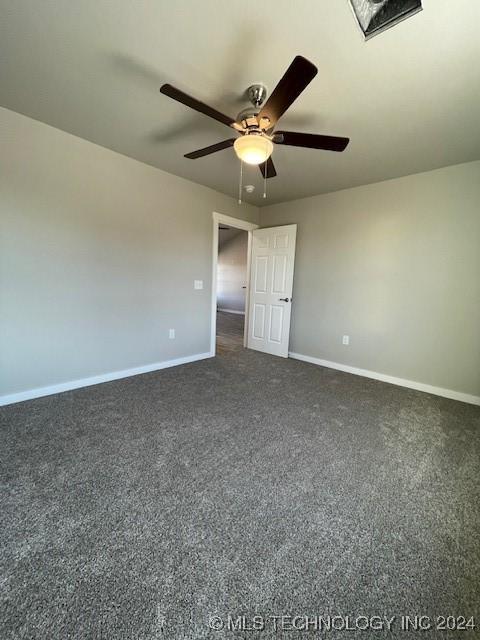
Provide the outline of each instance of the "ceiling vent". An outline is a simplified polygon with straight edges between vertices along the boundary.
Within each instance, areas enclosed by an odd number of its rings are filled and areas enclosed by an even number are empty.
[[[409,17],[422,10],[422,5],[421,0],[349,0],[355,16],[366,40],[393,26],[399,22]]]

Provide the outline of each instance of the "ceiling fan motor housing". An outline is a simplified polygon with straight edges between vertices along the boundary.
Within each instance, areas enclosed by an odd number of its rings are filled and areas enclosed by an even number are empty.
[[[237,121],[241,123],[245,130],[249,130],[258,129],[258,125],[257,116],[259,111],[251,107],[247,107],[247,108],[241,111],[237,116]]]
[[[267,95],[267,91],[265,86],[261,84],[253,84],[246,90],[246,94],[253,106],[243,109],[237,116],[237,121],[241,123],[245,130],[252,132],[259,129],[259,125],[257,117],[260,109],[265,100]]]

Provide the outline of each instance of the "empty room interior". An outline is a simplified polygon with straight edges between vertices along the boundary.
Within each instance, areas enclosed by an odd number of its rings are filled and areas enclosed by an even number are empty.
[[[480,629],[480,3],[469,0],[368,0],[243,2],[140,0],[0,0],[0,639],[5,640],[137,640],[221,638],[476,638]]]

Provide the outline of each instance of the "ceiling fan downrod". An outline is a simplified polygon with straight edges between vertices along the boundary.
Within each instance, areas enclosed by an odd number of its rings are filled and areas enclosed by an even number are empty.
[[[265,100],[267,95],[267,91],[265,86],[261,84],[254,84],[247,88],[247,95],[250,101],[255,108],[259,108],[263,104]]]

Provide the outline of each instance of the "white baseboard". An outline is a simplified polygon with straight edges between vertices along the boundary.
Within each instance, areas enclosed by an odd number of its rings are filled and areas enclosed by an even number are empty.
[[[459,401],[476,405],[480,405],[480,396],[472,395],[452,390],[392,376],[372,371],[358,368],[297,353],[289,352],[289,357],[325,367],[334,369],[353,374],[378,380],[392,384],[440,396]]]
[[[223,308],[218,308],[217,311],[234,314],[241,315],[245,315],[245,311],[240,311],[231,309]]]
[[[118,371],[103,374],[44,387],[37,388],[7,395],[0,396],[0,406],[7,405],[32,399],[81,388],[142,374],[180,365],[205,359],[212,357],[211,353],[207,352],[156,363]]]

